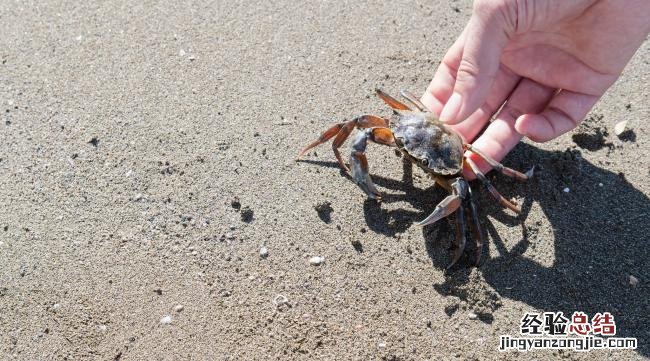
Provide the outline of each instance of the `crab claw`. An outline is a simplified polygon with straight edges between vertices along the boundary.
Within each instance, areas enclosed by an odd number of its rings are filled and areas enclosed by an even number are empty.
[[[376,189],[370,178],[370,176],[366,175],[364,180],[362,180],[355,178],[355,181],[360,188],[365,192],[370,199],[374,199],[380,202],[381,202],[382,198],[382,196],[380,192]]]
[[[431,214],[426,218],[420,222],[414,224],[418,226],[425,226],[436,222],[441,219],[446,217],[458,209],[461,204],[461,198],[457,195],[449,195],[439,203]]]
[[[353,179],[358,186],[367,194],[369,198],[374,199],[381,200],[381,195],[374,185],[368,172],[368,163],[364,153],[353,151],[350,157],[351,174]]]

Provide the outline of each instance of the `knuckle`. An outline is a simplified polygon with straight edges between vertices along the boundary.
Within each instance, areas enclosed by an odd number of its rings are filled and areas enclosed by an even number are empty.
[[[514,121],[524,114],[524,112],[517,108],[510,105],[506,104],[502,110],[501,113]]]
[[[478,59],[472,56],[464,56],[459,63],[458,69],[456,73],[456,81],[461,83],[466,87],[475,87],[481,85],[492,84],[496,77],[499,69],[498,67],[492,69],[484,59]]]
[[[472,59],[464,57],[460,61],[457,73],[456,80],[463,83],[468,84],[468,85],[474,83],[479,75],[479,67],[477,63]]]
[[[565,127],[569,129],[564,130],[564,128],[559,130],[555,129],[558,132],[564,133],[577,127],[580,123],[580,119],[574,117],[568,112],[564,109],[560,107],[553,106],[549,106],[547,111],[554,113],[556,118],[564,121],[562,122],[568,125]]]

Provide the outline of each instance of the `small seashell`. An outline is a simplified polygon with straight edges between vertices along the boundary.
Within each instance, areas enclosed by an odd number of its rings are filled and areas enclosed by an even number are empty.
[[[273,301],[274,305],[278,306],[289,303],[288,302],[288,298],[285,296],[281,294],[277,294],[274,298]]]
[[[621,136],[626,130],[627,124],[627,120],[625,120],[617,123],[614,127],[614,132],[616,135],[617,136]]]
[[[219,290],[218,294],[223,297],[229,297],[233,294],[232,293],[230,290],[223,288]]]
[[[638,285],[639,281],[635,276],[631,275],[629,277],[629,283],[632,287],[636,287]]]
[[[324,257],[320,256],[314,256],[309,259],[309,263],[316,266],[321,265],[324,261],[325,260]]]
[[[269,253],[267,248],[265,247],[261,247],[259,251],[259,256],[262,258],[267,258]]]
[[[160,323],[164,325],[170,324],[172,321],[172,317],[169,315],[165,315],[165,316],[161,318]]]

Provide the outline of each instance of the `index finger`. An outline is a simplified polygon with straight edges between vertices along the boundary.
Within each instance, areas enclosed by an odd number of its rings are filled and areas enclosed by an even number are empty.
[[[462,57],[466,30],[464,30],[446,53],[436,71],[434,76],[422,97],[420,101],[438,117],[444,105],[452,94],[456,80],[456,75],[459,64]]]

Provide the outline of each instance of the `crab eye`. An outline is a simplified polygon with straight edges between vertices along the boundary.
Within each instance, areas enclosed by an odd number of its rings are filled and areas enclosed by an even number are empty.
[[[422,165],[427,166],[428,166],[429,161],[427,160],[429,159],[425,158],[420,161]]]

